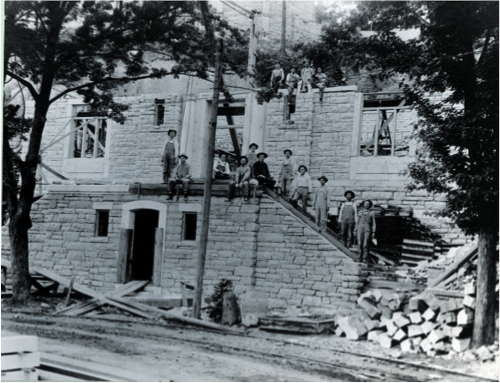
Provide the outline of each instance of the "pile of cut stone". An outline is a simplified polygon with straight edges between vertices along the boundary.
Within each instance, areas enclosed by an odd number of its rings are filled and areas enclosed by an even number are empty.
[[[360,296],[357,303],[364,310],[360,313],[352,316],[338,318],[336,334],[354,340],[367,339],[378,343],[385,348],[400,347],[403,353],[416,353],[421,351],[430,356],[447,353],[452,349],[459,354],[468,348],[471,340],[475,302],[475,285],[471,282],[464,287],[464,299],[453,298],[446,300],[440,300],[432,293],[425,291],[413,297],[407,295],[377,290],[371,290]]]

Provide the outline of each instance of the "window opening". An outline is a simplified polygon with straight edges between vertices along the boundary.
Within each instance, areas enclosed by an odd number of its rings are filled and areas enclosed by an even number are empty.
[[[164,119],[165,105],[164,107],[165,100],[163,99],[155,99],[155,107],[154,124],[155,126],[159,126],[163,124],[164,123]]]
[[[197,213],[184,213],[184,223],[183,238],[184,240],[188,240],[195,241],[197,238]]]
[[[98,117],[89,112],[90,108],[87,106],[76,106],[76,116],[73,118],[75,129],[73,144],[73,158],[101,158],[105,157],[106,147],[107,123],[105,118]]]
[[[359,143],[359,155],[364,156],[394,156],[403,157],[409,155],[409,148],[410,140],[414,129],[416,116],[410,105],[405,105],[405,100],[400,97],[368,99],[365,94],[362,116],[362,120]]]
[[[97,210],[96,223],[96,233],[95,235],[99,237],[104,237],[108,236],[109,218],[109,211],[107,210]]]

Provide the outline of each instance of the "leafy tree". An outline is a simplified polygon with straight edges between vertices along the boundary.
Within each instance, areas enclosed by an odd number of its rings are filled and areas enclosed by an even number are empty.
[[[390,2],[361,2],[343,26],[334,23],[325,30],[321,44],[330,44],[330,34],[339,29],[370,28],[377,33],[367,38],[353,38],[338,44],[348,52],[353,52],[353,68],[369,70],[379,81],[397,76],[409,102],[413,103],[419,114],[420,125],[416,135],[422,145],[415,162],[408,167],[408,174],[414,179],[411,188],[421,188],[434,193],[446,193],[448,208],[444,211],[465,233],[478,235],[479,247],[475,319],[472,346],[494,343],[495,334],[496,280],[498,255],[495,249],[499,231],[498,172],[498,72],[498,2],[413,2]],[[419,36],[405,41],[397,36],[393,29],[407,30],[414,28],[419,29]]]
[[[224,55],[225,69],[244,76],[246,65],[245,38],[208,8],[200,9],[198,1],[137,1],[125,2],[103,1],[5,1],[4,73],[4,84],[13,78],[29,91],[35,103],[33,120],[19,119],[11,106],[4,110],[3,169],[3,187],[6,197],[12,258],[13,284],[13,302],[23,302],[29,299],[28,231],[31,226],[30,214],[36,182],[35,178],[40,148],[48,111],[52,104],[69,93],[76,92],[89,104],[93,113],[123,122],[126,106],[113,101],[113,90],[128,82],[149,78],[187,74],[207,79],[212,65],[213,41],[206,36],[201,24],[201,20],[210,20],[216,31],[226,38],[226,49]],[[11,146],[11,138],[30,135],[25,160]],[[167,59],[176,63],[168,70],[162,64]],[[116,76],[117,69],[123,69],[124,75]],[[54,86],[64,87],[63,91],[55,92]],[[245,56],[245,63],[236,61]]]

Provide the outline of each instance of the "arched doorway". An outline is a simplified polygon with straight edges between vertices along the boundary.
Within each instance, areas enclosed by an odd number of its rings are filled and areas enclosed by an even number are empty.
[[[134,201],[123,205],[123,209],[119,251],[117,268],[118,272],[117,283],[124,283],[134,280],[152,280],[155,286],[160,286],[162,261],[163,255],[163,241],[166,225],[166,220],[167,206],[159,202],[147,201]]]

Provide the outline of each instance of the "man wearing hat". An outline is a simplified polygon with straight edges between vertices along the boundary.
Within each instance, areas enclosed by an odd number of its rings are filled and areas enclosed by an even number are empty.
[[[253,166],[258,160],[256,150],[257,150],[259,146],[255,143],[253,143],[249,145],[250,152],[247,153],[246,156],[248,159],[248,166],[250,167],[251,171],[251,176],[253,179]]]
[[[292,201],[292,205],[297,208],[297,202],[300,198],[302,201],[302,209],[305,214],[307,211],[307,203],[310,193],[312,193],[312,182],[310,177],[307,173],[308,169],[305,165],[300,165],[298,169],[299,174],[294,180],[292,184],[292,194],[293,196]]]
[[[289,101],[290,101],[290,97],[292,94],[295,87],[296,89],[299,79],[300,81],[300,77],[296,72],[296,67],[292,66],[289,73],[288,74],[286,79],[286,83],[288,92]]]
[[[366,260],[369,254],[369,246],[371,239],[375,238],[376,225],[375,216],[373,211],[371,210],[373,206],[373,202],[370,200],[365,200],[362,204],[363,208],[359,211],[356,225],[355,232],[357,232],[358,243],[360,254],[359,262],[363,262],[363,260]]]
[[[284,72],[279,61],[278,61],[276,62],[275,63],[275,67],[272,73],[270,84],[270,86],[277,94],[280,85],[282,85],[285,75],[284,77]]]
[[[234,196],[235,187],[239,189],[243,188],[244,201],[248,201],[249,193],[249,183],[251,171],[248,165],[248,161],[247,157],[243,156],[240,159],[240,166],[236,170],[235,181],[232,181],[229,185],[229,189],[227,198],[225,202],[229,202]]]
[[[327,225],[327,213],[329,209],[330,194],[325,184],[329,181],[324,175],[317,179],[320,181],[320,186],[316,190],[315,195],[314,206],[316,213],[316,223],[320,228],[320,232],[326,229]]]
[[[175,188],[176,184],[182,184],[183,186],[184,201],[187,201],[187,199],[189,188],[189,183],[191,180],[190,169],[190,165],[186,163],[188,156],[184,154],[179,155],[180,162],[175,169],[173,173],[173,177],[169,180],[169,188],[167,200],[171,200],[173,191]]]
[[[259,185],[264,185],[272,187],[277,183],[270,174],[268,166],[264,161],[268,156],[265,152],[261,152],[257,154],[258,160],[253,166],[253,173],[255,178],[258,182]]]
[[[219,160],[218,158],[215,162],[214,160],[213,173],[213,178],[214,180],[219,179],[230,179],[231,177],[230,169],[229,164],[226,160],[226,154],[222,153],[219,154]]]
[[[278,178],[282,188],[282,194],[285,199],[289,200],[289,195],[291,185],[296,175],[297,171],[295,160],[290,158],[293,154],[289,148],[283,151],[285,158],[282,164]]]
[[[167,183],[171,176],[172,171],[174,168],[177,162],[176,160],[179,153],[179,147],[178,142],[176,138],[177,132],[171,128],[168,132],[168,138],[164,146],[162,158],[163,170],[163,183]]]
[[[355,193],[349,190],[344,193],[344,195],[347,201],[343,203],[339,213],[338,220],[341,227],[342,238],[344,246],[348,247],[348,248],[352,246],[354,241],[353,232],[355,226],[357,221],[358,212],[357,211],[357,205],[352,201],[355,197]]]

